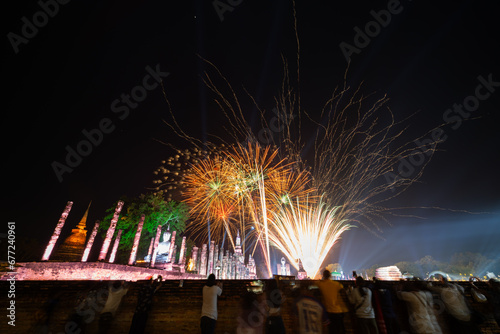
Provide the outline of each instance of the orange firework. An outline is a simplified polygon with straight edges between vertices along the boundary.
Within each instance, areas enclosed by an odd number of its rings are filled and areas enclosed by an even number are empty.
[[[231,235],[237,229],[241,231],[243,240],[243,249],[245,249],[246,235],[250,229],[254,229],[255,247],[259,246],[263,253],[265,263],[270,276],[272,272],[270,266],[268,217],[271,210],[275,210],[293,200],[301,202],[314,190],[309,186],[311,179],[309,173],[302,171],[298,171],[294,163],[287,163],[282,159],[278,159],[278,150],[252,143],[245,145],[238,144],[226,150],[221,150],[215,155],[209,158],[201,160],[187,171],[183,180],[185,198],[187,203],[191,206],[193,217],[192,229],[204,236],[208,235],[206,220],[210,219],[210,234],[219,240],[226,231],[230,241],[234,245]]]
[[[200,232],[201,237],[209,232],[205,229],[206,220],[210,220],[211,224],[210,228],[212,233],[217,237],[222,235],[224,231],[228,232],[230,240],[233,245],[232,235],[235,231],[231,228],[233,225],[229,223],[233,211],[237,205],[236,199],[233,194],[234,182],[231,173],[233,169],[226,158],[216,155],[214,157],[201,160],[187,171],[182,182],[185,189],[183,193],[186,202],[191,208],[191,213],[196,223],[191,225],[194,232]]]

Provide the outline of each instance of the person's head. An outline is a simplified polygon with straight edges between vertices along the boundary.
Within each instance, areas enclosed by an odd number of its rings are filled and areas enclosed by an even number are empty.
[[[214,274],[213,273],[209,275],[207,281],[206,285],[210,287],[216,284],[216,279]]]
[[[365,283],[365,281],[362,276],[357,276],[355,282],[357,287],[363,287]]]
[[[331,272],[329,270],[325,269],[323,272],[323,279],[326,280],[330,279],[331,276]]]
[[[374,281],[374,285],[373,285],[375,289],[388,289],[388,288],[387,284],[382,281],[378,279],[375,279]]]
[[[448,281],[446,277],[442,275],[438,275],[438,280],[439,278],[440,283],[445,284],[449,283],[448,282]]]
[[[116,289],[120,288],[123,285],[124,281],[115,281],[113,284],[113,288]]]
[[[272,279],[267,282],[266,283],[266,291],[270,292],[271,291],[278,289],[278,285],[276,279]]]
[[[306,296],[313,297],[313,295],[312,291],[309,286],[310,285],[301,285],[300,289],[300,293],[302,296]]]

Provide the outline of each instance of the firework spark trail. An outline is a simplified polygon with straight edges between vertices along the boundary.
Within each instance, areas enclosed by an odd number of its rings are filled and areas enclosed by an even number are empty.
[[[237,94],[227,79],[215,65],[202,58],[216,74],[204,71],[204,83],[214,94],[214,100],[230,124],[223,127],[231,138],[225,139],[214,135],[210,136],[229,146],[219,150],[215,144],[201,141],[185,133],[177,123],[167,100],[169,110],[173,120],[172,130],[199,150],[209,148],[224,156],[224,168],[219,171],[221,188],[215,193],[208,190],[210,181],[202,175],[196,176],[198,163],[208,172],[212,166],[194,160],[191,175],[183,183],[185,187],[197,187],[201,190],[188,190],[185,197],[190,199],[195,217],[194,226],[201,232],[206,226],[202,212],[224,213],[214,227],[220,231],[233,231],[238,224],[244,234],[249,225],[255,225],[256,245],[262,250],[268,272],[270,267],[269,246],[274,246],[281,250],[297,268],[296,259],[301,259],[309,275],[314,275],[332,246],[351,225],[359,224],[378,236],[382,232],[378,224],[396,213],[387,203],[405,191],[421,177],[436,149],[437,141],[415,145],[416,139],[424,139],[434,128],[421,136],[408,141],[402,139],[407,129],[407,118],[397,122],[390,108],[384,108],[389,100],[385,95],[379,98],[361,93],[362,84],[352,90],[347,84],[347,69],[341,90],[335,89],[316,118],[302,109],[299,88],[300,50],[297,29],[297,21],[294,4],[294,25],[297,48],[296,90],[292,84],[287,60],[283,57],[284,72],[280,94],[275,97],[275,107],[278,112],[279,128],[283,128],[273,146],[259,147],[257,138],[246,120]],[[418,159],[422,155],[427,156],[416,172],[406,178],[395,170],[402,159]],[[259,112],[262,126],[268,128],[266,111],[258,106],[254,98],[244,90]],[[302,132],[313,125],[317,129],[313,137]],[[311,240],[319,241],[320,247],[312,248]],[[248,147],[234,144],[243,140],[248,143]],[[398,177],[387,178],[390,173]]]
[[[368,97],[359,96],[360,86],[349,96],[349,87],[345,87],[339,92],[335,92],[320,113],[327,122],[316,121],[308,114],[308,120],[318,127],[314,142],[314,155],[310,162],[303,158],[305,145],[298,138],[304,138],[291,113],[284,118],[285,136],[284,145],[271,149],[271,145],[263,148],[247,135],[247,146],[239,144],[217,151],[224,167],[205,166],[199,177],[187,178],[184,186],[206,189],[210,182],[202,175],[210,175],[209,170],[214,169],[221,179],[218,200],[213,201],[214,194],[209,191],[186,191],[195,212],[231,208],[226,214],[230,219],[222,220],[221,230],[234,230],[233,222],[239,222],[243,235],[252,223],[256,229],[256,244],[262,251],[267,270],[271,273],[269,246],[274,246],[284,253],[296,267],[296,259],[301,259],[309,275],[314,275],[335,242],[348,227],[333,228],[335,220],[324,213],[324,206],[335,207],[335,215],[338,221],[361,225],[379,236],[381,231],[377,223],[394,213],[382,204],[401,193],[419,178],[429,159],[413,177],[388,180],[384,176],[395,168],[400,159],[422,154],[433,155],[436,143],[416,148],[412,140],[401,145],[396,144],[406,129],[396,130],[403,121],[396,122],[389,108],[386,120],[382,124],[380,110],[388,100],[385,96],[372,102],[368,102]],[[279,101],[282,110],[292,110],[296,101],[290,89]],[[233,135],[243,134],[249,129],[243,118],[237,122],[232,121]],[[224,100],[226,117],[237,118],[241,112],[233,110],[228,100]],[[310,239],[319,240],[322,248],[311,249]],[[330,222],[323,228],[319,227],[318,218],[322,216]],[[317,206],[313,202],[314,194],[325,195]],[[204,228],[205,222],[199,219],[195,224],[200,231]],[[334,238],[326,240],[323,233],[330,233]],[[230,201],[221,206],[218,201]],[[291,207],[290,212],[285,210],[287,206]],[[367,103],[371,103],[368,108],[363,107]],[[317,259],[313,266],[311,259]],[[196,171],[196,163],[191,171]],[[296,235],[298,230],[302,238]],[[276,216],[277,211],[282,217]],[[308,228],[307,223],[314,227]]]
[[[291,264],[298,270],[300,260],[309,277],[314,278],[317,274],[322,263],[332,247],[340,239],[340,235],[352,227],[347,221],[338,215],[338,207],[328,208],[325,202],[321,200],[319,202],[310,204],[298,203],[297,207],[291,201],[289,205],[283,206],[277,211],[271,211],[269,237],[273,244],[285,254]],[[308,207],[300,209],[298,205]]]
[[[311,197],[311,201],[315,197],[309,194],[314,190],[307,186],[312,182],[309,173],[304,171],[298,171],[294,163],[288,163],[277,158],[278,150],[256,144],[248,143],[244,146],[239,144],[225,150],[221,150],[213,156],[199,161],[187,171],[182,182],[185,190],[183,194],[187,203],[191,206],[193,217],[192,230],[205,236],[206,217],[211,217],[214,222],[211,228],[212,234],[221,234],[225,230],[229,234],[234,233],[239,221],[239,228],[244,236],[251,227],[256,229],[254,237],[257,244],[262,251],[268,276],[272,275],[271,267],[268,216],[270,212],[296,199],[301,204],[305,198]]]
[[[230,190],[233,186],[232,180],[229,176],[230,167],[225,159],[217,155],[214,158],[201,160],[188,171],[184,177],[182,183],[191,185],[185,188],[184,193],[186,203],[191,206],[191,213],[194,219],[204,224],[194,225],[193,232],[198,232],[203,236],[205,233],[204,225],[207,219],[211,219],[212,224],[210,232],[216,235],[222,235],[224,231],[227,231],[231,243],[234,248],[234,243],[232,235],[235,231],[230,228],[233,224],[229,224],[229,218],[236,205],[235,199]]]

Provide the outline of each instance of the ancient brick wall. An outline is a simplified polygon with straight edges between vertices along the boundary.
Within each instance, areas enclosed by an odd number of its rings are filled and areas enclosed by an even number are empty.
[[[7,326],[7,314],[8,299],[6,298],[9,282],[2,281],[0,285],[1,292],[0,307],[2,311],[0,327],[0,333],[37,333],[36,330],[46,325],[49,333],[80,333],[76,324],[69,320],[70,315],[75,312],[78,296],[83,295],[91,288],[101,292],[101,301],[104,302],[106,296],[105,292],[108,282],[76,281],[19,281],[15,283],[16,318],[15,327]],[[155,295],[153,305],[146,329],[146,333],[199,333],[199,321],[202,302],[202,288],[205,281],[195,280],[184,280],[181,285],[179,280],[166,281]],[[219,318],[217,324],[217,333],[235,333],[243,294],[246,290],[246,284],[250,281],[224,281],[223,293],[218,302]],[[128,333],[137,300],[138,289],[140,282],[131,283],[130,289],[123,299],[113,323],[113,333]],[[282,288],[286,299],[283,308],[283,316],[288,333],[293,333],[293,301],[291,287],[287,285]],[[475,302],[469,298],[471,306],[484,313],[488,319],[481,327],[483,333],[500,333],[500,329],[495,325],[489,305]],[[87,323],[85,333],[97,333],[98,319],[99,313],[90,307],[84,310],[84,318]],[[409,332],[406,307],[401,301],[395,300],[395,308],[402,325],[402,329]],[[353,319],[352,314],[346,319],[349,333],[354,333],[352,323]],[[50,304],[52,309],[47,322],[44,318]],[[313,284],[315,281],[301,281],[300,284]],[[345,286],[352,284],[352,281],[343,282]],[[95,308],[103,307],[98,301]]]
[[[166,279],[173,279],[202,278],[201,275],[183,273],[177,268],[168,272],[160,269],[153,269],[137,266],[132,266],[102,262],[28,262],[26,263],[17,263],[16,276],[18,280],[34,280],[38,281],[45,280],[54,281],[69,280],[73,281],[78,280],[96,280],[100,279],[105,280],[127,280],[134,281],[147,279],[153,275],[161,275]],[[0,281],[8,279],[11,275],[7,273],[0,273]]]

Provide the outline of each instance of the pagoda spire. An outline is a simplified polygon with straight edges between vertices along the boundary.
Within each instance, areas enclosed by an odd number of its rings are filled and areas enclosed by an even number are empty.
[[[91,200],[83,216],[80,221],[76,227],[76,228],[81,230],[85,230],[86,228],[87,219],[89,211],[92,202]]]
[[[71,231],[71,233],[58,248],[54,256],[54,260],[65,261],[72,261],[70,262],[80,261],[85,250],[85,243],[87,235],[86,225],[88,214],[90,208],[91,202],[90,202],[83,216],[78,224]]]

